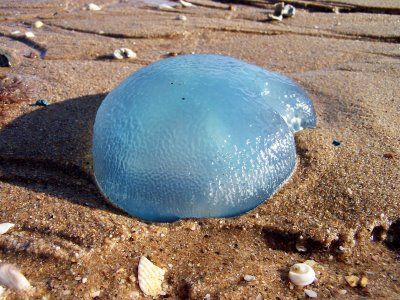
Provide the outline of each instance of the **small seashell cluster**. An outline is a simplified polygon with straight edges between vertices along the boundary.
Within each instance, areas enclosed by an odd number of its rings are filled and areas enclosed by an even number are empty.
[[[0,285],[11,289],[18,290],[25,290],[30,288],[31,286],[29,282],[23,274],[14,266],[10,264],[5,263],[1,263],[3,264],[0,264]]]
[[[142,291],[145,295],[154,297],[159,295],[163,292],[162,289],[162,284],[164,279],[165,271],[154,264],[143,255],[140,259],[138,269],[138,278],[139,286]]]
[[[137,56],[137,54],[135,52],[128,48],[120,48],[116,50],[115,50],[113,54],[113,57],[116,59],[132,58],[136,58]]]
[[[0,226],[0,235],[4,234],[10,230],[11,228],[15,226],[15,224],[11,223],[1,223]]]
[[[299,286],[306,286],[314,282],[316,278],[315,276],[315,272],[312,267],[305,263],[296,263],[290,268],[289,273],[289,279],[294,285]]]

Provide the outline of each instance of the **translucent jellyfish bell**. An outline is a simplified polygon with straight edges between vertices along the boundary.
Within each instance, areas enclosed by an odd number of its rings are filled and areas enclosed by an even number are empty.
[[[120,85],[108,94],[98,110],[94,126],[93,149],[94,171],[97,183],[108,200],[131,215],[150,221],[172,221],[182,218],[227,217],[239,215],[257,206],[273,194],[291,175],[295,167],[296,156],[293,132],[308,127],[315,127],[316,119],[312,103],[301,88],[285,77],[233,58],[216,55],[185,55],[159,61],[141,69],[130,76]]]

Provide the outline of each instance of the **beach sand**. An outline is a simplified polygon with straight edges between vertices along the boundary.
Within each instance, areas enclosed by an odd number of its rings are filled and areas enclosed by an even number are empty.
[[[262,1],[238,1],[234,4],[197,0],[192,8],[175,7],[172,11],[160,11],[157,7],[134,5],[134,1],[96,1],[103,9],[99,11],[84,10],[85,1],[4,1],[0,5],[0,48],[12,54],[12,68],[0,68],[3,87],[0,97],[0,221],[17,224],[9,232],[0,236],[0,261],[17,265],[35,289],[25,292],[5,291],[7,299],[31,298],[48,299],[145,299],[136,279],[139,257],[144,256],[167,271],[164,285],[166,299],[203,299],[208,293],[212,299],[257,299],[306,299],[303,289],[293,287],[286,276],[291,265],[308,260],[316,260],[317,281],[308,287],[321,298],[360,299],[400,299],[400,140],[399,136],[400,120],[400,3],[396,1],[289,1],[297,7],[296,16],[281,22],[269,22],[267,14],[273,12],[273,5]],[[91,167],[91,132],[96,111],[106,94],[128,75],[145,65],[168,56],[194,52],[229,55],[286,75],[297,81],[309,93],[317,112],[319,126],[296,133],[298,167],[290,181],[270,199],[245,215],[229,219],[184,220],[169,224],[150,224],[131,217],[107,204],[94,183]],[[120,46],[130,48],[138,54],[136,59],[114,60],[111,53]],[[345,278],[348,274],[369,278],[367,287],[350,287]],[[31,106],[38,99],[46,99],[50,104],[47,108]],[[39,18],[45,25],[38,29],[29,27]],[[35,37],[30,39],[23,37],[24,31],[34,31]],[[254,275],[256,279],[248,283],[242,279],[246,275]],[[175,20],[182,13],[188,21]],[[332,3],[343,13],[334,13]],[[333,145],[333,139],[342,142],[339,146]],[[18,29],[22,35],[11,35]],[[15,75],[18,82],[11,83]]]

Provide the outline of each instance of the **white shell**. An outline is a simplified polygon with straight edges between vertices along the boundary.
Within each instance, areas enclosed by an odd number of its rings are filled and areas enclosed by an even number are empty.
[[[29,282],[25,277],[17,268],[10,264],[5,263],[1,263],[3,264],[0,264],[0,285],[3,286],[7,287],[11,289],[20,290],[24,290],[30,288],[31,286]]]
[[[35,36],[33,32],[29,31],[25,32],[25,37],[30,38],[34,38]]]
[[[159,296],[162,291],[162,283],[164,279],[165,271],[155,265],[144,256],[140,258],[138,269],[138,276],[139,286],[142,291],[145,295],[152,296]]]
[[[39,19],[38,21],[35,21],[33,25],[35,29],[36,28],[40,28],[44,25],[43,22],[42,23]]]
[[[89,3],[87,6],[88,9],[92,11],[97,11],[101,10],[101,7],[93,3]]]
[[[315,275],[313,268],[308,265],[304,263],[297,263],[292,266],[289,271],[289,278],[292,283],[298,286],[305,286],[310,284],[313,283],[316,278]]]
[[[187,20],[187,17],[184,15],[179,15],[175,18],[178,20],[185,21]]]
[[[317,298],[317,293],[315,291],[307,289],[304,289],[305,294],[310,298]]]
[[[244,278],[245,281],[250,282],[254,280],[255,280],[255,276],[251,275],[245,275]]]
[[[4,234],[10,230],[11,228],[15,226],[15,224],[11,223],[1,223],[0,226],[0,235]]]
[[[163,10],[172,10],[173,8],[173,7],[167,4],[162,4],[158,6],[158,9]]]
[[[179,2],[182,6],[187,7],[194,7],[195,5],[189,2],[182,0],[179,1]]]

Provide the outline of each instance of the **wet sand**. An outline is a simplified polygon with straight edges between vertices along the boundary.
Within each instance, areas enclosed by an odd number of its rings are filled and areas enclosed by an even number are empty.
[[[8,298],[91,299],[100,292],[98,299],[143,299],[136,279],[139,257],[144,255],[166,270],[166,299],[201,299],[208,294],[214,299],[255,299],[259,294],[265,299],[306,299],[303,289],[292,288],[287,278],[288,269],[294,263],[312,259],[316,261],[317,281],[308,287],[321,298],[360,299],[398,299],[400,295],[400,192],[399,85],[400,67],[400,4],[395,1],[328,1],[290,1],[298,7],[295,17],[277,23],[268,21],[267,14],[272,12],[274,5],[259,1],[238,1],[234,4],[196,0],[197,7],[160,11],[156,7],[132,5],[132,1],[123,2],[102,0],[95,3],[103,6],[101,11],[84,11],[85,1],[4,1],[0,5],[0,47],[13,55],[12,68],[0,68],[4,88],[0,93],[0,222],[11,222],[17,225],[0,238],[0,260],[17,265],[35,288],[27,293],[4,292]],[[318,117],[318,128],[296,133],[298,167],[290,181],[269,200],[244,216],[228,219],[184,220],[170,224],[149,224],[128,216],[105,202],[94,183],[91,167],[91,132],[96,110],[107,93],[129,74],[152,62],[171,55],[194,52],[230,55],[286,75],[296,80],[309,94],[314,103]],[[110,55],[119,47],[132,48],[137,54],[137,59],[117,61]],[[369,280],[367,287],[350,287],[345,280],[346,275],[366,276]],[[35,32],[35,37],[31,39],[10,34],[15,30]],[[51,104],[46,108],[31,106],[38,99],[46,99]],[[45,25],[39,29],[30,29],[31,24],[39,18]],[[244,282],[243,275],[255,275],[255,281]],[[187,21],[175,20],[181,13],[187,17]],[[20,79],[14,84],[9,83],[15,75]],[[344,13],[333,13],[334,6]],[[334,147],[333,139],[342,143]]]

